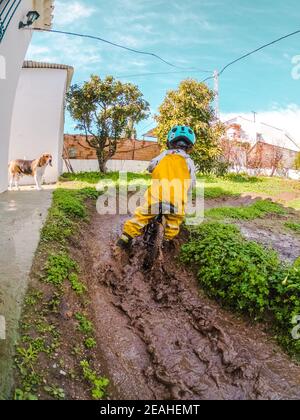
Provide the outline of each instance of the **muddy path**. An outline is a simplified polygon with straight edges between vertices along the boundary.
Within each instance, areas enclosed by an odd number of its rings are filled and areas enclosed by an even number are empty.
[[[82,276],[89,285],[97,337],[100,344],[99,363],[111,380],[110,399],[181,399],[200,400],[223,399],[300,399],[300,368],[289,359],[260,327],[251,325],[222,309],[202,294],[193,276],[176,262],[176,255],[165,255],[164,267],[146,275],[140,270],[143,253],[141,245],[138,241],[134,248],[134,254],[127,262],[115,254],[113,244],[121,229],[123,219],[117,216],[100,216],[92,212],[90,228],[82,232],[80,240],[73,247],[74,256],[81,260]]]

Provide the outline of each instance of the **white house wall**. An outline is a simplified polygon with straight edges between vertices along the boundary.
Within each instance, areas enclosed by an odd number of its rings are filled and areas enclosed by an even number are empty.
[[[53,167],[48,167],[44,178],[46,183],[50,183],[55,182],[62,171],[62,157],[64,117],[64,103],[67,79],[67,70],[53,69],[24,68],[21,73],[16,96],[12,122],[10,146],[9,156],[10,160],[17,159],[34,159],[45,153],[51,153],[53,156]],[[33,179],[25,176],[20,184],[33,184]]]
[[[11,119],[14,102],[19,76],[22,68],[22,64],[29,44],[31,39],[31,31],[18,30],[18,23],[25,18],[28,11],[32,9],[32,0],[22,0],[22,1],[15,14],[0,45],[0,63],[1,67],[0,72],[0,192],[7,190],[7,168],[9,149],[9,144],[11,123]]]

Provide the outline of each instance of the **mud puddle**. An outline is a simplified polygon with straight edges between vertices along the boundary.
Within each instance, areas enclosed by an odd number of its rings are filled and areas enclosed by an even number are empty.
[[[260,197],[254,197],[251,195],[246,194],[248,195],[244,195],[235,197],[231,197],[223,196],[218,198],[205,200],[205,210],[206,210],[219,207],[238,207],[249,206],[254,203],[258,200],[262,198]]]
[[[268,220],[264,219],[245,222],[238,222],[236,223],[240,228],[243,235],[249,240],[253,240],[262,244],[267,247],[271,247],[278,252],[281,260],[292,263],[300,256],[300,236],[292,233],[290,233],[284,228],[277,218]]]
[[[82,233],[80,247],[77,252],[81,252],[82,274],[89,285],[98,341],[100,345],[99,362],[111,380],[110,399],[184,399],[197,400],[230,399],[238,400],[251,399],[300,399],[300,367],[294,364],[259,327],[250,325],[225,311],[202,295],[193,276],[177,263],[175,255],[165,255],[165,265],[150,274],[145,274],[140,270],[143,252],[140,242],[135,243],[133,256],[126,262],[114,253],[113,243],[120,232],[123,220],[119,217],[93,214],[90,227]]]

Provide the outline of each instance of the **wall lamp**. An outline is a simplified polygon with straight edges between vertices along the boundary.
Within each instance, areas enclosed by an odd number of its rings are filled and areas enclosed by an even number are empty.
[[[29,11],[26,16],[27,18],[27,22],[25,23],[21,21],[19,24],[19,29],[25,28],[26,27],[30,27],[40,16],[40,14],[36,11]]]

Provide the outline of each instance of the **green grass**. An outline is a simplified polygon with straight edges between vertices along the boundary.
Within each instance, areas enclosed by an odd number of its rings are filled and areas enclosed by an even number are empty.
[[[98,374],[93,370],[92,370],[88,361],[87,360],[83,360],[80,364],[82,369],[83,375],[85,380],[88,381],[91,387],[91,392],[92,398],[96,400],[100,400],[104,398],[106,394],[106,390],[109,384],[109,380],[107,378],[96,375]]]
[[[284,226],[291,230],[292,230],[297,233],[300,234],[300,223],[292,222],[286,222]]]
[[[101,174],[98,172],[83,172],[74,174],[70,173],[64,173],[60,178],[60,182],[80,182],[95,185],[104,180],[109,180],[117,184],[119,180],[120,176],[120,172],[109,172],[105,174]],[[130,182],[134,182],[138,180],[147,181],[150,179],[150,175],[145,173],[135,173],[127,172],[127,180]]]
[[[85,202],[88,198],[95,199],[100,195],[93,187],[87,187],[80,190],[58,188],[53,193],[53,200],[52,205],[49,211],[47,220],[41,232],[41,241],[46,242],[58,242],[61,244],[65,244],[66,239],[73,235],[76,227],[76,222],[82,219],[85,219],[87,215],[85,204]]]
[[[68,239],[75,235],[80,225],[85,224],[88,220],[87,199],[96,201],[100,194],[93,186],[85,184],[79,190],[74,183],[66,188],[59,188],[54,191],[52,205],[48,213],[47,220],[41,232],[41,239],[37,253],[39,270],[34,281],[39,280],[43,282],[41,289],[37,286],[30,290],[25,298],[25,307],[21,322],[21,337],[16,347],[15,366],[17,370],[17,386],[14,393],[14,400],[36,400],[41,393],[46,393],[55,399],[65,399],[64,390],[56,385],[51,384],[51,380],[46,380],[48,373],[39,365],[39,361],[47,359],[48,365],[52,364],[61,348],[61,332],[58,326],[53,325],[53,314],[56,319],[63,295],[67,292],[73,292],[77,298],[76,307],[85,307],[87,301],[81,296],[87,292],[87,287],[81,282],[78,274],[79,267],[76,261],[71,258],[68,247]],[[78,323],[78,329],[85,334],[82,338],[82,347],[84,351],[85,357],[89,357],[92,350],[96,345],[96,341],[93,335],[93,325],[83,314]],[[79,365],[82,355],[76,359]],[[74,339],[78,339],[74,329]]]
[[[244,174],[229,174],[223,177],[209,176],[199,176],[198,179],[204,181],[205,185],[205,190],[204,195],[206,199],[214,199],[222,197],[227,197],[238,196],[242,194],[251,194],[260,195],[263,197],[271,197],[276,201],[296,209],[300,209],[300,182],[274,177],[257,177]],[[118,172],[113,172],[105,174],[101,174],[97,172],[82,172],[84,173],[72,174],[66,173],[61,176],[60,181],[60,186],[65,186],[72,189],[85,187],[98,184],[99,181],[107,180],[116,185],[120,185]],[[145,186],[149,185],[151,179],[149,174],[143,174],[127,173],[129,183],[134,186]],[[280,198],[280,195],[287,192],[299,194],[299,198],[289,201]]]
[[[46,283],[52,284],[56,286],[61,286],[66,279],[70,276],[73,271],[78,271],[78,264],[74,260],[70,258],[68,254],[64,252],[59,252],[61,253],[50,255],[48,258],[45,269],[45,277],[44,279]]]
[[[84,344],[85,348],[90,349],[91,349],[95,348],[97,344],[95,339],[91,337],[86,339],[85,338]]]
[[[204,192],[204,198],[207,199],[215,199],[223,197],[223,198],[230,197],[238,197],[240,194],[232,192],[232,191],[225,190],[224,188],[218,187],[205,187]]]
[[[76,294],[81,295],[87,291],[87,289],[85,285],[79,280],[78,274],[73,272],[68,276],[71,284],[72,289]]]
[[[214,176],[198,177],[205,182],[205,188],[220,188],[228,193],[240,195],[243,194],[251,194],[260,195],[263,197],[271,197],[276,201],[278,201],[284,205],[292,207],[296,209],[300,209],[300,182],[298,181],[289,180],[275,177],[252,177],[245,175],[238,175],[230,174],[222,178],[219,178]],[[287,192],[299,194],[299,198],[291,201],[288,201],[280,198],[280,195]]]
[[[94,329],[93,323],[89,320],[88,319],[85,315],[80,313],[76,313],[75,316],[75,318],[78,322],[78,330],[84,334],[88,334],[93,333]]]
[[[205,212],[205,217],[213,219],[228,219],[253,220],[258,218],[262,218],[270,214],[283,215],[288,211],[284,209],[280,204],[276,203],[266,200],[259,200],[253,204],[245,207],[221,207],[210,209]]]
[[[298,199],[297,199],[290,201],[287,203],[289,207],[291,207],[297,210],[300,210],[300,198]]]
[[[199,282],[208,295],[215,298],[230,308],[250,315],[258,320],[271,320],[274,332],[281,343],[300,360],[300,340],[293,340],[291,333],[295,326],[293,321],[295,316],[300,315],[300,257],[293,265],[283,264],[274,250],[267,249],[253,241],[247,241],[236,226],[214,222],[207,222],[192,230],[190,241],[182,246],[181,259],[184,263],[195,268]]]

